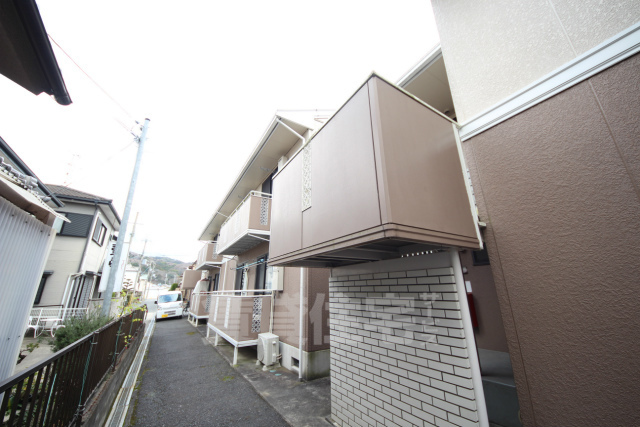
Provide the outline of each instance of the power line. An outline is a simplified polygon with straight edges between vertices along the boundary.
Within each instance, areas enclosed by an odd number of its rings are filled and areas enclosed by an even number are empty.
[[[101,86],[70,56],[52,37],[49,33],[48,36],[51,40],[69,59],[95,86],[99,89],[117,106],[134,122],[137,124],[138,123],[132,115],[114,98]],[[131,132],[131,127],[127,128],[123,123],[114,117],[114,119],[120,123],[124,128]]]

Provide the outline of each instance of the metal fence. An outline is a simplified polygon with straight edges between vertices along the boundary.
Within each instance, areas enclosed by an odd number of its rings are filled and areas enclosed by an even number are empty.
[[[0,426],[52,426],[61,427],[81,424],[85,406],[106,374],[116,366],[121,355],[132,342],[137,339],[142,328],[145,314],[144,310],[138,310],[117,319],[61,350],[31,369],[0,382]]]

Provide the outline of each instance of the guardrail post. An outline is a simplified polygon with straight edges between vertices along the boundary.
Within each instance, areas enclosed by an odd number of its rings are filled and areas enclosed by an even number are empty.
[[[91,363],[91,357],[93,353],[93,346],[98,344],[97,338],[98,336],[98,332],[94,332],[91,341],[85,364],[85,366],[78,405],[75,416],[75,426],[80,427],[82,424],[82,419],[84,412],[85,408],[84,401],[84,394],[85,386],[87,379]]]
[[[118,341],[121,334],[121,329],[124,317],[121,317],[119,326],[118,331],[116,335],[114,354],[111,367],[112,372],[115,371],[115,368],[119,352],[118,351]]]

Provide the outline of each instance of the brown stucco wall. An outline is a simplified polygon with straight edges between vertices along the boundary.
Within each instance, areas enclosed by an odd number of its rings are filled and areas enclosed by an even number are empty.
[[[304,275],[307,285],[305,299],[305,311],[309,314],[304,316],[304,327],[307,332],[303,342],[303,351],[317,351],[329,348],[328,299],[328,288],[329,270],[323,269],[305,269]],[[282,292],[276,292],[276,297],[274,305],[274,334],[279,335],[280,340],[297,348],[299,344],[299,303],[300,269],[286,267]],[[238,264],[255,262],[257,258],[267,253],[269,249],[269,242],[264,242],[238,256]],[[248,269],[248,289],[255,289],[255,283],[256,265]]]
[[[299,344],[299,303],[300,269],[286,267],[284,273],[283,292],[276,292],[274,312],[274,334],[279,335],[281,341],[294,347],[298,348]]]
[[[640,245],[640,197],[638,181],[640,170],[639,82],[640,57],[637,55],[463,143],[464,155],[470,170],[482,220],[488,222],[485,234],[509,347],[525,426],[621,426],[640,425],[637,398],[640,393],[640,334],[638,328],[639,299],[636,292],[640,275],[638,252]]]
[[[303,350],[308,352],[329,349],[330,345],[329,306],[329,283],[330,269],[308,268],[305,269],[307,284],[307,316],[305,316],[306,337],[303,343]]]
[[[476,343],[478,348],[504,352],[508,352],[508,348],[497,295],[490,265],[482,266],[473,266],[472,250],[464,250],[459,252],[462,267],[467,267],[467,272],[464,276],[464,281],[471,281],[472,292],[478,323],[478,327],[474,328]]]
[[[234,289],[235,277],[235,268],[238,262],[234,259],[229,259],[221,265],[220,272],[220,279],[219,290],[230,290]]]

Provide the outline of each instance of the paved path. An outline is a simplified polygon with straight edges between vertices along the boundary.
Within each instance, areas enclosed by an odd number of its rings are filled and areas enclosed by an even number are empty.
[[[167,426],[288,426],[281,416],[265,401],[258,395],[250,384],[222,358],[214,348],[184,319],[170,319],[157,322],[146,359],[143,363],[136,388],[132,397],[128,425],[137,427],[150,426],[156,427]]]

